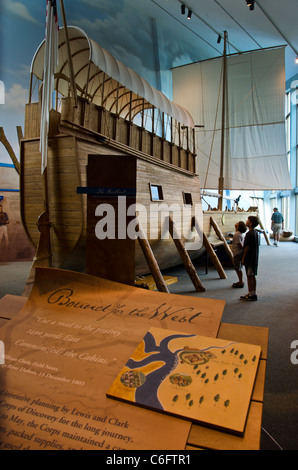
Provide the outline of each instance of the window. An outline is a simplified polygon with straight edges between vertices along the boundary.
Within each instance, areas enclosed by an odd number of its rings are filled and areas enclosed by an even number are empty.
[[[271,207],[271,215],[273,212],[273,210],[276,206],[277,208],[277,197],[275,196],[276,197],[272,197],[270,201]]]
[[[283,215],[284,219],[284,226],[285,228],[289,228],[290,214],[290,204],[289,197],[282,197],[282,204],[281,211]]]
[[[151,200],[154,201],[159,201],[163,200],[163,193],[162,186],[160,185],[156,185],[150,184],[150,188]]]
[[[298,195],[296,195],[295,198],[296,205],[295,224],[295,234],[297,237],[298,231]]]
[[[187,205],[193,205],[192,199],[192,195],[191,193],[187,193],[183,192],[183,196],[184,204]]]
[[[286,112],[286,144],[287,148],[286,149],[287,151],[288,161],[290,160],[291,142],[291,94],[289,91],[286,95],[286,108],[285,106]]]
[[[298,102],[295,108],[294,108],[296,113],[296,117],[295,115],[296,121],[296,136],[294,137],[296,146],[296,187],[298,184]]]

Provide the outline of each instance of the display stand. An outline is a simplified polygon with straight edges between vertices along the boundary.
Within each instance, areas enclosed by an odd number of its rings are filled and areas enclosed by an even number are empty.
[[[256,450],[260,449],[260,445],[265,376],[267,360],[268,336],[268,328],[224,323],[220,323],[219,313],[214,316],[214,311],[219,309],[219,303],[222,302],[209,299],[200,299],[181,296],[174,296],[170,294],[156,293],[118,284],[110,284],[103,280],[91,280],[90,288],[94,293],[94,302],[98,302],[100,306],[109,299],[114,299],[113,302],[118,305],[130,302],[130,308],[135,316],[135,321],[130,325],[134,329],[133,325],[137,326],[141,328],[139,333],[132,330],[127,323],[128,331],[133,332],[133,336],[142,337],[141,332],[147,329],[148,322],[146,318],[147,310],[153,296],[153,302],[158,302],[158,305],[164,305],[163,309],[167,316],[167,320],[163,320],[163,323],[158,323],[164,327],[170,324],[171,328],[179,329],[186,328],[186,323],[179,323],[179,318],[187,319],[181,316],[181,305],[173,318],[175,321],[170,320],[170,307],[166,307],[167,298],[170,306],[174,299],[177,306],[179,302],[184,302],[185,306],[190,305],[200,304],[202,309],[206,309],[213,313],[211,315],[201,315],[197,318],[203,329],[197,330],[198,331],[210,332],[207,335],[226,340],[258,345],[261,346],[261,356],[252,395],[244,434],[241,436],[213,429],[207,426],[190,423],[190,432],[186,434],[186,441],[185,450],[205,449],[224,450]],[[82,276],[78,274],[57,271],[57,275],[47,280],[47,274],[49,271],[39,267],[38,274],[41,279],[40,284],[33,290],[34,298],[27,304],[28,300],[24,297],[8,295],[4,296],[0,301],[0,326],[1,330],[7,332],[0,335],[1,339],[9,340],[10,336],[14,335],[11,339],[10,344],[14,347],[16,339],[21,339],[20,333],[25,334],[22,325],[28,321],[32,322],[37,321],[39,325],[39,330],[46,332],[48,338],[56,334],[58,338],[64,332],[63,328],[55,331],[46,324],[41,323],[43,318],[47,321],[54,317],[50,312],[43,316],[42,307],[38,307],[39,297],[46,300],[50,295],[51,301],[46,309],[58,308],[58,297],[51,294],[53,288],[58,289],[63,287],[62,279],[69,278],[70,284],[65,282],[65,289],[70,287],[74,289],[73,298],[78,299],[82,302],[83,297],[76,296],[76,278]],[[86,322],[86,312],[82,317],[75,301],[73,307],[67,307],[71,299],[68,300],[65,305],[65,297],[60,299],[62,311],[62,318],[55,313],[55,321],[61,319],[64,325],[69,325],[65,333],[70,333],[69,327],[74,332],[73,328],[81,322]],[[113,340],[112,357],[114,358],[120,356],[124,363],[128,356],[126,350],[124,354],[118,348],[127,347],[130,336],[128,336],[124,343],[117,339]],[[134,416],[133,419],[138,420],[138,415],[143,416],[144,410],[138,408],[130,405],[126,405],[128,416]],[[21,376],[29,380],[19,382],[20,389],[20,393],[24,394],[32,382],[33,378],[26,374]],[[146,422],[140,419],[140,424],[139,433],[144,425],[148,423],[148,419],[156,419],[156,412],[146,410]],[[83,348],[82,350],[80,345],[78,351],[92,351],[93,343],[91,345],[91,350],[86,348],[88,340],[88,332],[85,336],[79,336]],[[32,363],[30,367],[33,372],[33,366],[34,358],[38,361],[37,366],[40,367],[40,354],[37,350],[30,355],[30,359]],[[29,335],[29,339],[25,340],[25,345],[34,344],[38,345],[37,339],[32,336],[31,330],[26,330]],[[164,433],[173,418],[165,417],[161,419],[161,426],[164,426]],[[88,291],[86,289],[85,276],[82,285],[83,292],[87,292],[88,296],[83,302],[89,302],[84,305],[91,307]],[[98,297],[97,288],[98,283],[105,288],[105,297]],[[112,348],[107,338],[99,348],[105,347]],[[71,354],[76,354],[75,342],[67,347],[71,349]],[[41,340],[40,347],[44,348],[49,340]],[[76,370],[62,370],[61,373],[67,375]],[[51,379],[49,383],[52,386],[55,373],[51,372]],[[91,316],[86,325],[90,332],[91,322]],[[193,332],[194,328],[192,319],[189,331]],[[106,313],[101,306],[101,316],[105,317]],[[55,355],[60,354],[61,350],[54,348]],[[24,364],[22,356],[18,356],[22,359],[22,367],[25,368],[29,366]],[[115,324],[121,329],[119,319]],[[111,383],[114,376],[114,372],[112,370],[111,377]],[[72,400],[71,395],[67,397],[68,402]],[[119,371],[119,365],[116,364],[115,370]],[[112,331],[112,327],[111,318],[110,323],[110,332]],[[140,449],[140,441],[135,448]],[[113,399],[113,406],[119,406],[115,402]],[[74,336],[70,338],[75,341],[77,337]],[[82,416],[76,420],[82,422]],[[14,377],[19,380],[19,373]],[[140,307],[136,309],[137,303],[140,303]],[[56,365],[59,369],[60,359]],[[10,321],[12,326],[7,329],[6,326],[10,325]],[[57,437],[56,442],[62,442]],[[131,348],[133,351],[134,347],[132,342]],[[17,394],[17,388],[13,391]],[[70,308],[74,309],[72,314]],[[27,312],[32,312],[29,316]],[[43,393],[47,393],[45,388]],[[187,432],[184,428],[182,432]],[[80,434],[84,434],[81,429]],[[181,449],[181,447],[177,447],[177,450]],[[96,326],[100,327],[99,322]],[[156,307],[153,310],[157,312]],[[46,304],[40,303],[41,306]],[[161,314],[161,310],[157,311]],[[193,312],[189,315],[193,316]],[[67,324],[71,320],[71,324]],[[93,363],[89,363],[89,367]],[[98,380],[102,380],[99,376]],[[74,388],[74,392],[78,391]],[[181,446],[181,438],[179,441]],[[51,395],[53,400],[54,395]],[[163,429],[160,429],[161,434]],[[83,355],[88,354],[84,352]]]

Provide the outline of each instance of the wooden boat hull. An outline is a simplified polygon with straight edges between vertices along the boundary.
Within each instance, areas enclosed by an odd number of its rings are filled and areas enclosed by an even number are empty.
[[[54,136],[49,141],[47,173],[47,187],[49,208],[51,251],[51,266],[59,268],[63,268],[100,275],[124,282],[126,277],[132,282],[132,277],[148,273],[149,269],[137,240],[130,246],[125,266],[123,270],[123,245],[120,249],[118,260],[112,262],[120,248],[111,243],[113,253],[109,252],[105,240],[99,240],[94,237],[96,221],[94,216],[90,226],[90,213],[88,219],[88,194],[79,192],[77,188],[87,188],[89,184],[87,180],[88,159],[95,156],[98,161],[95,182],[97,187],[126,187],[122,171],[114,166],[115,159],[122,158],[124,162],[127,158],[135,161],[135,185],[136,193],[135,202],[139,206],[138,218],[142,226],[148,234],[148,240],[161,270],[181,263],[181,259],[170,236],[165,239],[161,239],[162,226],[159,219],[150,224],[150,207],[156,205],[167,205],[173,212],[174,221],[182,212],[187,214],[183,221],[182,231],[184,240],[192,240],[197,243],[199,235],[192,228],[193,216],[202,214],[199,180],[197,175],[163,161],[159,161],[141,152],[137,153],[126,147],[119,150],[114,141],[106,143],[100,142],[92,135],[68,127]],[[39,138],[24,138],[21,143],[21,211],[23,223],[27,233],[34,246],[38,246],[40,234],[37,224],[37,220],[44,210],[44,180],[41,174],[41,158],[39,150]],[[164,200],[152,202],[150,188],[152,184],[162,186]],[[185,190],[192,195],[192,206],[186,207],[182,196]],[[107,160],[113,171],[113,177],[107,181]],[[88,246],[92,242],[91,255],[88,263]],[[197,250],[189,253],[193,259],[197,255]],[[97,203],[104,203],[102,197]],[[126,271],[130,275],[120,275]]]
[[[224,235],[234,231],[236,221],[246,220],[248,213],[230,213],[215,211],[202,212],[199,178],[194,169],[193,155],[174,146],[164,146],[165,142],[156,136],[151,136],[151,148],[153,155],[146,153],[148,133],[140,137],[140,129],[130,124],[129,136],[123,131],[118,141],[109,139],[94,130],[98,123],[91,111],[98,117],[98,108],[88,109],[87,118],[82,121],[90,128],[68,122],[66,112],[51,111],[50,130],[46,175],[41,175],[41,158],[39,147],[40,103],[26,105],[25,138],[21,142],[21,216],[27,235],[37,250],[40,242],[40,228],[37,223],[40,215],[44,213],[46,200],[50,226],[49,238],[50,266],[88,273],[123,282],[133,284],[136,276],[147,274],[150,270],[138,242],[134,240],[124,244],[122,240],[99,240],[95,235],[95,228],[99,219],[94,215],[98,204],[113,202],[110,197],[105,201],[102,197],[94,201],[94,196],[87,194],[87,187],[115,188],[134,188],[135,198],[129,202],[137,205],[139,222],[145,231],[152,250],[160,269],[165,269],[181,263],[181,258],[169,233],[162,237],[166,219],[153,219],[149,217],[150,211],[160,205],[159,215],[172,216],[181,229],[182,241],[192,243],[189,255],[192,260],[204,252],[202,245],[203,231],[210,240],[217,238],[210,223],[210,217],[214,217]],[[150,185],[161,186],[163,195],[160,201],[152,201]],[[114,126],[119,130],[124,123],[115,116]],[[88,176],[89,159],[95,166]],[[199,233],[194,228],[195,217],[200,228]],[[46,254],[42,258],[42,265],[47,265]],[[184,192],[189,195],[187,201]]]
[[[249,215],[250,216],[258,216],[258,212],[246,211],[223,211],[211,210],[203,211],[203,229],[206,236],[212,240],[217,238],[216,234],[210,222],[210,218],[211,216],[220,229],[224,236],[228,236],[230,234],[235,232],[235,224],[240,221],[246,222]]]

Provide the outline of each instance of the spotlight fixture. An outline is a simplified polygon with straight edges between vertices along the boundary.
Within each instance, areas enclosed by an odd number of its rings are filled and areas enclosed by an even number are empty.
[[[192,9],[191,11],[189,8],[188,13],[187,19],[191,19],[192,13]]]
[[[255,0],[246,0],[247,6],[249,7],[250,11],[253,11],[254,10],[254,6]]]
[[[183,14],[184,16],[185,12],[185,6],[183,3],[181,6],[181,14]]]
[[[222,39],[221,35],[218,35],[217,44],[220,44]]]
[[[295,63],[298,64],[298,55],[295,60]]]

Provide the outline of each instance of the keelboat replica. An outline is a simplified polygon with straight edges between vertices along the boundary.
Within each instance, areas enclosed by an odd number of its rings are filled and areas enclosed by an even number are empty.
[[[202,222],[202,210],[199,179],[197,175],[193,120],[185,109],[169,100],[132,70],[126,67],[92,40],[85,32],[75,26],[59,29],[58,40],[59,58],[54,77],[55,105],[50,112],[48,136],[47,165],[42,175],[41,168],[40,138],[41,118],[41,91],[44,69],[45,41],[41,44],[34,56],[31,67],[30,90],[29,102],[26,106],[24,137],[21,142],[21,210],[23,223],[29,237],[37,250],[36,262],[58,268],[69,268],[109,277],[119,281],[134,282],[135,276],[149,272],[147,263],[139,243],[134,239],[115,237],[100,240],[96,238],[95,227],[99,219],[94,216],[98,205],[106,204],[115,205],[115,212],[119,210],[119,196],[126,197],[125,208],[135,205],[137,212],[138,233],[142,232],[160,269],[181,263],[181,258],[170,236],[161,237],[168,219],[161,214],[169,208],[174,221],[178,214],[183,241],[188,241],[199,249],[202,245],[199,226]],[[125,225],[134,222],[136,215],[134,211]],[[37,101],[32,97],[37,90]],[[193,257],[198,250],[192,250]]]
[[[211,134],[210,118],[200,114],[191,98],[191,85],[184,99],[181,95],[181,75],[187,84],[184,68],[174,70],[174,95],[178,99],[173,102],[92,40],[84,31],[77,27],[67,27],[65,20],[64,27],[58,31],[58,62],[54,76],[55,103],[49,113],[47,159],[46,167],[41,171],[43,163],[40,151],[42,107],[42,93],[45,63],[45,40],[37,50],[31,64],[29,102],[26,106],[24,137],[21,142],[21,215],[26,232],[37,251],[33,265],[42,265],[77,270],[125,283],[134,284],[136,277],[150,272],[161,279],[161,291],[164,286],[159,270],[180,264],[182,259],[192,272],[191,260],[207,249],[215,263],[221,277],[226,277],[211,245],[218,242],[224,245],[229,256],[233,257],[225,240],[225,235],[234,230],[235,221],[247,219],[247,212],[222,211],[223,189],[250,188],[249,184],[244,187],[245,173],[238,186],[231,184],[231,158],[224,164],[224,141],[229,133],[227,148],[231,151],[231,127],[226,126],[226,85],[222,88],[222,120],[220,129],[213,130],[211,148],[217,150],[218,139],[221,135],[221,164],[214,163],[209,154],[207,168],[206,157]],[[220,167],[219,184],[219,206],[217,211],[202,211],[200,180],[205,178],[204,185],[212,189],[215,177],[214,166]],[[224,84],[226,84],[228,66],[225,47],[223,63]],[[260,128],[253,123],[241,127],[257,133]],[[194,273],[196,290],[205,290]],[[215,70],[217,83],[222,83],[222,72]],[[254,98],[258,88],[255,83],[249,97]],[[264,170],[268,161],[264,157],[260,168]],[[206,183],[208,172],[212,177],[212,183]],[[197,95],[202,98],[205,82]],[[241,138],[248,139],[247,134],[238,136],[238,146]],[[206,111],[206,106],[201,103],[201,111]],[[241,170],[234,158],[236,170]],[[265,133],[265,146],[269,135]],[[216,116],[220,110],[217,104]],[[246,151],[243,144],[240,151]],[[268,123],[262,124],[264,130]],[[263,133],[258,141],[262,142]]]

